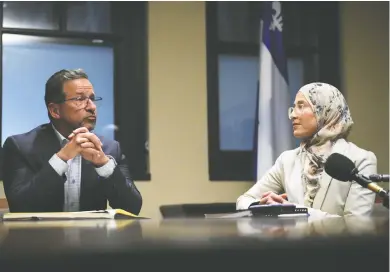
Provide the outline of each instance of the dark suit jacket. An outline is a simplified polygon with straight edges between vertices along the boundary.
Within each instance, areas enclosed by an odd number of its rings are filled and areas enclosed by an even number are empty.
[[[9,137],[5,142],[3,148],[4,161],[3,166],[3,180],[5,192],[11,212],[58,212],[63,211],[64,197],[64,188],[65,176],[59,176],[49,163],[50,158],[61,149],[61,145],[50,123],[38,127],[27,133]],[[106,155],[110,155],[116,159],[117,165],[112,175],[106,179],[99,176],[91,163],[82,158],[82,166],[80,196],[80,211],[106,209],[107,199],[112,208],[124,209],[134,214],[139,214],[142,204],[142,198],[130,176],[129,169],[121,152],[119,143],[108,139],[100,138],[103,144],[103,150]]]

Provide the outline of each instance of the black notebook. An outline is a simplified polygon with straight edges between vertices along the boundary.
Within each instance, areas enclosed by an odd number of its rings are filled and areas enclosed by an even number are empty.
[[[308,209],[304,207],[296,207],[296,205],[292,204],[271,204],[267,205],[258,204],[254,205],[251,205],[248,210],[252,212],[253,216],[264,216],[275,217],[293,215],[308,215]]]
[[[293,204],[259,204],[255,203],[257,204],[252,205],[246,210],[240,210],[236,212],[232,213],[216,214],[205,214],[205,218],[231,218],[254,217],[301,217],[308,216],[308,209],[304,207],[297,207]]]

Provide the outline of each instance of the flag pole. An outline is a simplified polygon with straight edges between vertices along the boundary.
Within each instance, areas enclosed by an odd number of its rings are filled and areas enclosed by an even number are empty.
[[[256,95],[257,93],[256,101],[255,120],[254,141],[254,180],[256,183],[258,179],[259,181],[258,172],[259,151],[258,148],[258,137],[259,133],[258,133],[260,122],[259,113],[260,85],[260,77],[257,82],[257,88]],[[260,16],[259,37],[259,65],[261,62],[261,45],[262,41],[263,25],[263,21],[261,16]],[[260,76],[260,64],[259,67],[259,73],[258,73]]]

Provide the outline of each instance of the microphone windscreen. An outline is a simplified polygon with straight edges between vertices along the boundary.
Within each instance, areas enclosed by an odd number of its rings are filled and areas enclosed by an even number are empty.
[[[348,158],[345,156],[338,153],[332,153],[328,158],[325,164],[325,172],[331,177],[341,181],[348,181],[353,180],[353,175],[351,174],[355,167],[354,163]]]

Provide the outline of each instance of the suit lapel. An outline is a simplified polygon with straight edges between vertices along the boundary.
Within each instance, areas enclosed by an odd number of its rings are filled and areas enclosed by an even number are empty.
[[[327,173],[326,175],[325,170],[322,175],[322,177],[320,181],[320,188],[316,195],[314,200],[313,203],[313,208],[316,209],[321,209],[326,195],[331,181],[332,181],[332,179]]]
[[[85,209],[83,208],[90,206],[86,202],[87,200],[91,202],[91,198],[92,192],[96,190],[96,189],[92,188],[96,185],[96,181],[98,179],[93,177],[97,176],[97,174],[95,170],[93,165],[88,161],[84,159],[82,159],[81,175],[80,200],[80,209]]]
[[[32,146],[37,149],[35,149],[33,153],[38,154],[42,161],[44,163],[49,161],[51,157],[61,149],[61,145],[51,125],[52,124],[46,124],[42,126],[42,130],[39,133],[41,134],[36,138],[37,144],[33,143]]]
[[[316,195],[314,200],[313,203],[313,208],[316,209],[321,209],[328,191],[331,182],[333,178],[331,177],[324,171],[322,175],[322,177],[320,181],[320,188]],[[332,149],[331,153],[336,153],[345,154],[346,149],[348,145],[344,139],[339,139],[334,145]]]

